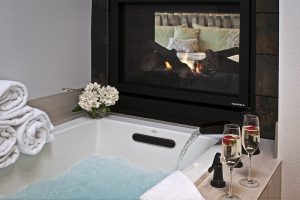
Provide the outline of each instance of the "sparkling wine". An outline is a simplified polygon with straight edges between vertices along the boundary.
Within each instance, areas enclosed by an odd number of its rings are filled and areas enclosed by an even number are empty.
[[[244,148],[249,154],[253,154],[256,150],[258,147],[260,140],[260,131],[258,126],[254,126],[248,125],[250,126],[243,126],[242,129],[242,144]]]
[[[223,137],[222,144],[223,152],[223,156],[226,162],[229,167],[233,167],[238,164],[241,154],[241,142],[240,137],[236,135],[232,135],[228,134]]]

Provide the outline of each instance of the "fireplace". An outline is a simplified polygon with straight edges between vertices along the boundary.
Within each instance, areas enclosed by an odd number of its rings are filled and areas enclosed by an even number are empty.
[[[190,0],[186,1],[180,0],[110,0],[109,5],[109,83],[117,87],[120,91],[120,101],[115,111],[124,113],[182,123],[198,125],[205,121],[230,120],[234,121],[239,118],[240,113],[249,109],[254,109],[255,53],[254,22],[255,24],[254,2],[250,0]]]

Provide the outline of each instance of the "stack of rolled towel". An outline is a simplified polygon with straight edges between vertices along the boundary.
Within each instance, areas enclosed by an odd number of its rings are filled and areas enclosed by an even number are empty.
[[[47,114],[41,110],[27,106],[28,93],[26,87],[22,83],[4,80],[0,80],[0,168],[6,167],[14,163],[18,159],[20,152],[25,154],[34,155],[41,151],[45,144],[54,140],[54,128]]]

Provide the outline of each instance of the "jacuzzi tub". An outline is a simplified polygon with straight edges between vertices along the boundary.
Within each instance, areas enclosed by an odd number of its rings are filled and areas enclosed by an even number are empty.
[[[9,167],[0,170],[0,194],[3,195],[14,193],[23,187],[34,182],[52,178],[62,173],[76,163],[84,158],[94,154],[109,155],[126,158],[138,166],[170,172],[175,170],[177,161],[181,151],[191,134],[197,130],[197,127],[178,125],[141,119],[134,117],[113,115],[109,115],[108,117],[96,120],[84,117],[71,121],[67,122],[56,127],[56,138],[54,142],[46,145],[42,152],[35,156],[21,155],[17,162]],[[215,152],[219,150],[218,139],[212,136],[200,135],[192,144],[187,151],[179,167],[193,182],[197,182],[211,164]],[[164,138],[174,142],[174,147],[168,147],[155,145],[133,140],[133,134],[139,134],[154,137]]]

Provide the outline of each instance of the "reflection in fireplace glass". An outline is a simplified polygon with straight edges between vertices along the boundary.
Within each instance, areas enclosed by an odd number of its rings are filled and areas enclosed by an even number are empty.
[[[194,12],[153,12],[152,17],[154,22],[151,29],[139,26],[144,43],[137,48],[137,44],[130,46],[137,51],[131,50],[131,58],[128,54],[125,59],[128,66],[132,66],[125,70],[125,81],[131,83],[136,83],[158,87],[181,89],[199,91],[237,95],[239,94],[239,66],[240,26],[240,13],[225,13],[211,12],[207,13],[201,12],[196,13]],[[125,35],[131,34],[137,35],[134,31],[126,28]],[[135,17],[143,18],[144,15],[135,10]],[[153,35],[145,39],[150,30]],[[140,48],[146,48],[145,52]],[[125,18],[125,26],[127,21]]]

